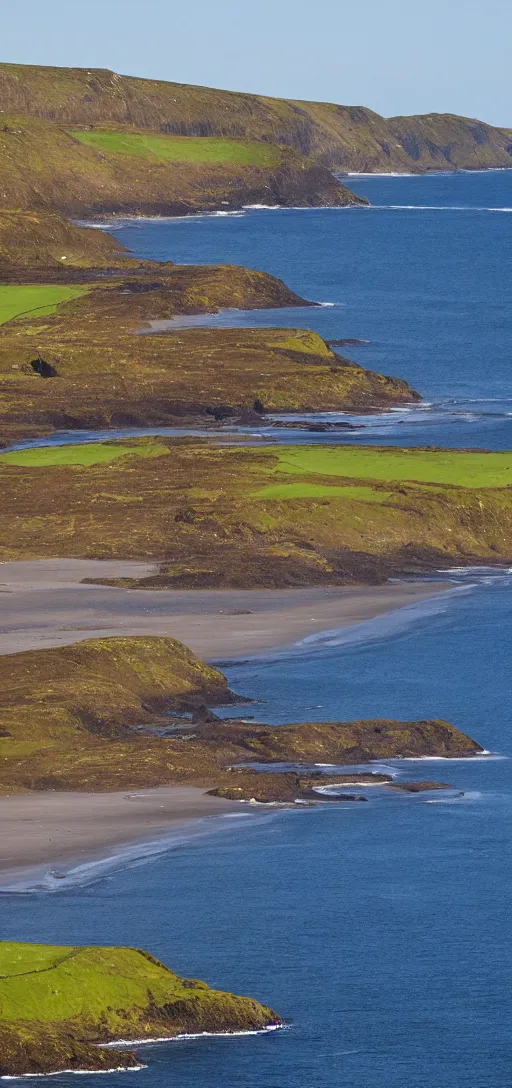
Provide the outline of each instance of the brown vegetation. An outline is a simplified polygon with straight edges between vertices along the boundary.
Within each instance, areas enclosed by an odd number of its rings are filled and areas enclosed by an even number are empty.
[[[421,755],[470,756],[482,749],[448,723],[440,721],[396,722],[386,720],[328,723],[304,723],[274,727],[243,720],[219,721],[203,710],[204,702],[224,703],[235,700],[222,673],[203,663],[180,643],[164,637],[94,639],[72,646],[0,657],[0,792],[31,789],[112,790],[169,784],[185,784],[228,789],[228,796],[245,798],[270,796],[286,801],[309,795],[315,780],[310,776],[263,776],[260,789],[257,773],[248,768],[229,770],[234,765],[251,762],[358,763],[374,759]],[[165,710],[175,711],[174,717],[162,717]],[[188,710],[189,719],[175,716]]]

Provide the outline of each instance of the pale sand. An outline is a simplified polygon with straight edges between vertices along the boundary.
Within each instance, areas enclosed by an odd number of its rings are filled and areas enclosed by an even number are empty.
[[[311,635],[364,621],[435,596],[447,589],[446,582],[387,584],[376,587],[317,587],[279,590],[132,590],[79,584],[86,577],[144,576],[155,570],[151,564],[135,562],[51,559],[0,563],[0,654],[69,644],[89,638],[122,635],[167,635],[181,640],[202,657],[213,660],[251,655],[288,646]]]
[[[140,841],[156,840],[170,830],[175,830],[197,820],[239,811],[236,803],[213,797],[196,787],[161,787],[151,789],[99,794],[44,792],[0,797],[0,871],[3,882],[35,866],[58,866],[71,862],[75,864],[111,855],[117,847]]]

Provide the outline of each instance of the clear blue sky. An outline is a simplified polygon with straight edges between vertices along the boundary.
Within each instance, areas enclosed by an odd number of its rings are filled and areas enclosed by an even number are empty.
[[[439,111],[475,116],[492,123],[512,127],[510,57],[512,34],[512,3],[508,0],[349,0],[263,0],[252,4],[239,0],[52,0],[1,0],[1,60],[14,62],[111,68],[121,73],[290,97],[368,106],[385,115]]]

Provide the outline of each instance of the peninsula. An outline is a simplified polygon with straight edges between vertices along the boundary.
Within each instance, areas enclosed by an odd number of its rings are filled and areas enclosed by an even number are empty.
[[[0,1076],[14,1077],[62,1072],[102,1072],[142,1068],[132,1046],[115,1048],[116,1040],[134,1040],[138,1043],[164,1037],[170,1040],[183,1034],[224,1033],[259,1031],[281,1026],[282,1021],[272,1010],[251,999],[212,989],[201,980],[181,978],[148,953],[133,948],[57,946],[6,942],[0,943]]]
[[[230,691],[222,672],[206,664],[175,639],[154,637],[93,639],[76,645],[0,656],[0,754],[2,758],[1,794],[32,790],[111,791],[163,785],[185,785],[228,790],[227,796],[242,799],[267,795],[270,781],[246,763],[300,763],[306,769],[302,778],[272,773],[272,799],[293,800],[311,788],[311,763],[355,764],[374,759],[429,755],[464,758],[483,751],[479,745],[445,721],[396,722],[383,720],[351,722],[302,723],[273,727],[239,717],[219,721],[206,707],[243,701]]]

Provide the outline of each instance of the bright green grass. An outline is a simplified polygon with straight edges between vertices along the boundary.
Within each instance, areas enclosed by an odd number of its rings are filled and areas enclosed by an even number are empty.
[[[276,165],[280,160],[280,153],[277,148],[255,141],[241,141],[227,138],[170,136],[116,131],[102,131],[72,130],[72,135],[81,142],[104,152],[128,154],[148,159],[179,162],[225,162],[239,164],[269,166]]]
[[[89,466],[105,462],[110,462],[121,457],[129,455],[144,457],[155,457],[169,453],[169,449],[161,443],[150,443],[132,446],[124,446],[105,443],[91,443],[89,444],[33,448],[0,454],[0,465],[7,464],[29,467],[80,466]]]
[[[454,451],[426,451],[389,448],[351,447],[338,448],[328,447],[291,447],[274,449],[278,457],[278,471],[287,473],[364,478],[387,481],[405,481],[453,485],[476,488],[502,487],[512,485],[512,452],[495,452],[489,453]]]
[[[373,489],[369,487],[326,485],[316,484],[306,481],[302,483],[283,483],[275,484],[254,492],[252,497],[264,500],[292,500],[306,498],[341,498],[358,500],[368,502],[381,502],[390,497],[390,493]]]
[[[8,286],[0,286],[0,325],[22,315],[32,316],[53,314],[60,303],[79,297],[87,292],[88,288],[80,287],[53,286],[39,285],[10,285]]]
[[[149,1003],[149,989],[158,1000],[191,996],[193,991],[184,987],[180,979],[160,965],[150,961],[141,953],[129,948],[88,947],[80,948],[18,944],[0,941],[0,1005],[3,1021],[34,1020],[45,1022],[67,1020],[85,1015],[95,1020],[102,1014],[115,1018],[115,1009],[128,1009],[133,1005],[143,1008]],[[202,990],[199,982],[197,990]]]

